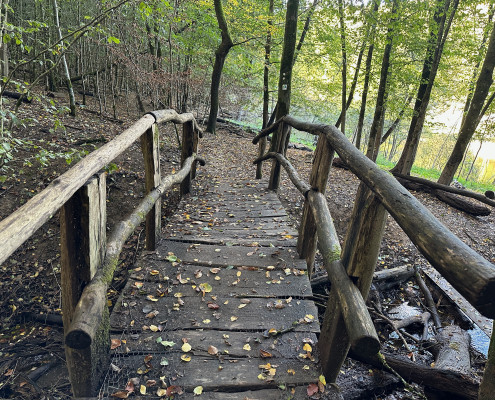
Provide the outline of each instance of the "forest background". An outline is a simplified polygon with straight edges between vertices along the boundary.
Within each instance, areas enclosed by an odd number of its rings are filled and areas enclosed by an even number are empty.
[[[221,38],[227,35],[230,41],[224,60],[219,93],[219,116],[259,129],[275,107],[286,12],[286,0],[217,0],[130,1],[5,0],[0,3],[2,39],[0,48],[3,83],[2,94],[23,94],[20,99],[1,102],[0,179],[4,181],[9,178],[9,164],[18,148],[33,145],[15,135],[15,125],[37,123],[36,116],[19,117],[18,112],[23,103],[35,97],[55,116],[54,130],[58,128],[56,115],[76,112],[74,95],[68,107],[57,108],[49,96],[60,87],[97,97],[101,111],[118,119],[116,103],[127,103],[127,113],[164,108],[195,112],[198,118],[206,121],[210,108],[212,71]],[[453,177],[480,190],[492,189],[495,180],[494,117],[492,78],[494,61],[489,49],[493,32],[494,1],[473,0],[363,1],[345,0],[312,0],[299,2],[297,43],[291,87],[291,114],[306,121],[338,125],[348,138],[364,150],[379,105],[381,114],[379,125],[381,144],[378,162],[390,168],[398,162],[404,148],[413,149],[414,171],[436,180],[452,154],[464,119],[468,116],[484,70],[488,69],[488,79],[480,83],[486,90],[475,123],[452,176],[442,181],[449,184]],[[54,157],[63,157],[70,161],[82,156],[75,151],[56,155],[47,148],[40,148],[36,158],[41,164]],[[292,138],[311,145],[309,138],[295,132]],[[419,133],[414,144],[408,138],[413,130]],[[388,66],[384,65],[388,45]]]

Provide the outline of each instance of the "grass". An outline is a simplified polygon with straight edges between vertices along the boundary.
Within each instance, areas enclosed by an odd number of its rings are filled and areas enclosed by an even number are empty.
[[[467,189],[474,191],[483,193],[488,190],[495,191],[495,185],[468,180],[467,182],[464,178],[459,178],[458,181]],[[436,169],[430,169],[414,166],[413,166],[411,171],[412,175],[420,177],[433,181],[437,181],[441,173],[442,172]],[[395,164],[383,157],[384,156],[379,155],[377,159],[377,165],[384,170],[388,170],[392,168]]]

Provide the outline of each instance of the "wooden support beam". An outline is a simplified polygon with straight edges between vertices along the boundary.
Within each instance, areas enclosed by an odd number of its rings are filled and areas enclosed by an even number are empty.
[[[354,280],[364,299],[368,296],[378,256],[386,214],[385,209],[380,202],[362,183],[357,193],[354,207],[346,237],[342,259],[343,264],[346,268],[348,274]],[[330,382],[334,382],[346,357],[351,343],[346,329],[344,316],[339,310],[340,299],[337,290],[332,286],[321,330],[319,343],[320,349],[320,358],[325,376]]]
[[[191,121],[183,123],[182,143],[181,154],[181,167],[183,166],[187,158],[193,155],[194,151],[195,142],[194,137],[194,127]],[[191,189],[191,173],[189,173],[182,182],[180,188],[180,196],[190,193]]]
[[[297,245],[297,250],[301,259],[305,259],[308,267],[308,275],[311,277],[313,270],[317,246],[317,230],[315,220],[311,210],[307,198],[304,204],[302,217],[299,229],[299,233]],[[312,170],[310,176],[310,185],[312,189],[324,194],[326,189],[328,178],[334,155],[334,151],[327,140],[325,135],[320,135],[318,141],[314,157]]]
[[[74,311],[84,289],[89,283],[101,266],[105,254],[106,236],[106,191],[105,172],[92,178],[68,200],[61,210],[61,278],[64,333],[68,333],[74,315]],[[67,365],[73,392],[76,397],[94,395],[98,387],[101,375],[106,370],[109,357],[109,333],[107,328],[109,323],[107,310],[105,318],[101,319],[95,330],[99,333],[98,338],[90,346],[82,350],[65,347]]]
[[[146,131],[141,137],[141,146],[144,158],[145,176],[145,193],[148,194],[160,184],[161,177],[160,170],[160,158],[158,125],[154,124],[151,128]],[[160,236],[161,228],[161,198],[159,198],[146,217],[146,250],[153,251],[155,250],[157,238]]]
[[[274,134],[270,147],[270,152],[274,152],[282,154],[284,157],[286,152],[285,143],[287,138],[290,132],[291,127],[287,124],[281,123],[278,127],[276,134]],[[268,189],[273,190],[277,190],[279,186],[280,182],[280,165],[277,159],[274,159],[272,164],[271,173],[269,180],[269,184]]]
[[[342,314],[345,326],[345,332],[337,332],[342,337],[347,337],[350,344],[354,351],[371,356],[377,354],[380,348],[380,343],[374,325],[368,312],[364,299],[356,285],[350,279],[341,261],[341,249],[336,231],[324,194],[309,190],[307,199],[316,223],[318,238],[318,246],[326,269],[332,285],[332,291],[336,292],[338,299],[338,310]],[[321,350],[332,346],[325,339],[319,341]],[[332,309],[333,313],[339,313],[336,309]],[[323,326],[329,325],[324,321]],[[340,371],[341,363],[337,367]],[[333,355],[329,354],[328,359]]]

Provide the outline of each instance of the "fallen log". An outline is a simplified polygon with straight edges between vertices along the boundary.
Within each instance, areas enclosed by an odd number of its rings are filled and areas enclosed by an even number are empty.
[[[433,388],[445,392],[449,394],[449,399],[457,399],[476,400],[478,396],[479,381],[470,376],[456,371],[433,368],[416,363],[411,361],[407,358],[386,353],[382,353],[388,366],[397,372],[403,379]],[[371,365],[376,368],[383,370],[388,370],[377,356],[366,357],[351,350],[348,355],[354,359]]]
[[[25,95],[27,94],[21,93],[8,91],[4,91],[2,94],[3,97],[13,98],[14,99],[18,99],[22,97],[22,102],[27,103],[31,103],[32,101],[33,100],[29,98]]]
[[[491,210],[486,207],[477,205],[463,199],[458,195],[450,193],[443,192],[439,190],[435,190],[434,193],[437,198],[453,207],[470,214],[476,216],[485,216],[490,214]]]
[[[434,369],[446,371],[447,370],[466,375],[470,373],[471,367],[469,349],[470,335],[458,326],[452,325],[444,328],[435,337],[436,345],[432,348],[436,350],[436,359]],[[429,388],[425,388],[425,393],[430,400],[439,400],[452,397],[446,394],[446,391],[438,388]]]
[[[437,189],[447,192],[457,194],[465,197],[469,197],[477,200],[493,207],[495,207],[495,201],[490,199],[486,192],[485,195],[468,190],[456,188],[451,186],[440,184],[426,179],[413,176],[395,173],[393,174],[400,183],[407,188],[410,188],[403,184],[403,180],[418,184],[416,185],[411,185],[411,188],[415,187],[419,189],[412,189],[414,190],[421,191],[432,192]]]

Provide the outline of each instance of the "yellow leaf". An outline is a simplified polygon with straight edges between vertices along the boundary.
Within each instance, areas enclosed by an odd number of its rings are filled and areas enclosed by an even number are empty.
[[[319,376],[319,381],[324,385],[326,385],[326,380],[324,376],[322,375]]]
[[[143,395],[147,394],[146,393],[146,386],[144,385],[140,385],[140,393]]]
[[[150,327],[149,327],[152,332],[156,332],[160,329],[155,325],[150,325]]]
[[[305,370],[309,370],[310,368],[308,365],[304,365],[303,368]]]
[[[293,369],[289,369],[288,368],[287,373],[294,375],[295,375],[295,370]]]
[[[237,320],[239,318],[236,316],[231,316],[230,319],[232,322]]]
[[[159,273],[159,271],[157,270],[152,270],[151,272],[150,270],[150,275],[158,275]]]
[[[178,292],[174,294],[174,297],[178,298],[182,297],[182,293]]]
[[[241,271],[237,271],[236,275],[238,276],[236,277],[240,277],[241,275]]]
[[[249,344],[245,344],[243,347],[244,350],[249,351],[251,350],[251,348]]]
[[[275,376],[276,372],[276,369],[274,368],[270,368],[268,371],[269,375],[271,376]]]
[[[304,350],[308,352],[312,352],[312,348],[310,344],[309,343],[305,343],[303,347],[303,351]]]
[[[181,356],[181,360],[187,362],[191,361],[191,356],[187,355],[188,354],[184,354]]]
[[[215,278],[214,279],[218,281],[219,280],[221,280],[220,276],[215,276]]]
[[[198,386],[194,388],[193,392],[195,396],[197,396],[201,395],[203,391],[203,387],[202,386]]]
[[[202,321],[204,324],[208,324],[212,321],[210,319],[206,319]]]
[[[166,394],[166,389],[160,388],[158,389],[157,390],[156,395],[160,397],[164,397]]]
[[[148,295],[147,298],[147,299],[151,301],[156,302],[159,300],[152,295]]]
[[[257,378],[260,380],[266,380],[266,376],[261,373],[260,373]]]
[[[241,304],[237,307],[240,309],[244,308],[246,305],[247,304]]]
[[[182,349],[183,352],[187,352],[191,351],[192,348],[190,344],[186,342],[186,343],[183,344],[181,349]]]

